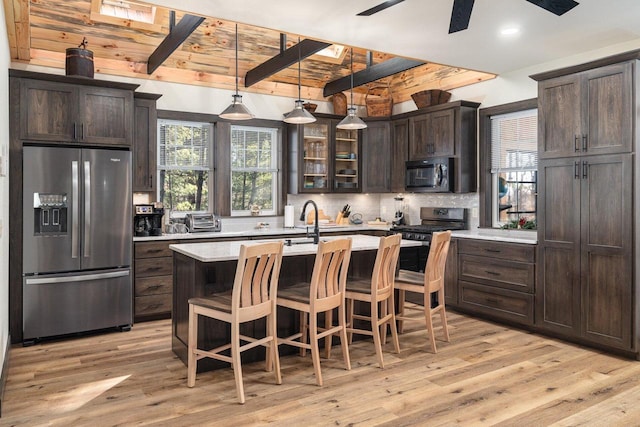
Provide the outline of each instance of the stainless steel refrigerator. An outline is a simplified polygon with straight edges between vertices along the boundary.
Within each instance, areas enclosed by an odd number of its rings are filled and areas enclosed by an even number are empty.
[[[26,343],[41,338],[113,327],[130,327],[133,319],[133,306],[131,263],[132,231],[131,152],[122,150],[26,146],[23,151],[23,338]]]

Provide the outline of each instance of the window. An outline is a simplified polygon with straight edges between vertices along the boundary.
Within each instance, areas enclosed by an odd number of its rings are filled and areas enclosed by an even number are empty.
[[[481,109],[479,113],[480,138],[479,149],[480,164],[479,187],[480,195],[479,226],[484,227],[510,227],[536,229],[537,193],[537,98],[525,100]]]
[[[213,135],[211,123],[164,120],[158,120],[158,138],[159,142],[158,151],[158,200],[162,202],[167,209],[180,212],[207,211],[211,205],[209,195],[212,159],[210,157]]]
[[[164,9],[135,1],[127,0],[91,0],[91,12],[90,17],[92,21],[101,22],[105,23],[158,32],[162,29],[161,25],[164,14]]]
[[[278,130],[274,128],[264,128],[240,126],[231,126],[231,215],[248,215],[254,206],[258,208],[261,214],[275,215],[277,208],[277,152]]]

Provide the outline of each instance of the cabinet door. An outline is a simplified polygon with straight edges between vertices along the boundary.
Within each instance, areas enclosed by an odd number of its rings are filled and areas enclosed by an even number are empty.
[[[154,177],[156,170],[157,123],[157,118],[156,101],[149,99],[135,99],[135,120],[133,150],[133,191],[137,191],[150,192],[155,190],[154,181]]]
[[[304,125],[300,125],[299,131],[302,135],[300,155],[301,159],[300,163],[302,170],[300,174],[299,190],[302,192],[326,192],[330,188],[329,177],[329,157],[331,153],[330,140],[330,121],[323,120],[319,120],[314,123]]]
[[[455,155],[455,112],[452,108],[448,110],[439,111],[428,114],[427,143],[430,150],[430,156],[442,157]]]
[[[430,147],[428,147],[427,139],[429,122],[429,115],[427,114],[411,117],[409,121],[410,134],[409,139],[409,160],[419,160],[424,159],[430,156]]]
[[[361,133],[357,130],[348,130],[335,128],[337,122],[333,121],[330,126],[333,134],[332,142],[334,147],[333,156],[334,161],[332,166],[333,174],[333,183],[332,190],[339,192],[361,192],[361,181],[360,164],[361,160],[360,137]]]
[[[579,75],[570,75],[540,82],[538,88],[538,134],[539,144],[538,155],[539,159],[565,157],[581,155],[582,139],[583,131],[581,97],[581,80]]]
[[[633,270],[632,247],[633,202],[632,154],[591,157],[587,156],[582,158],[582,218],[581,222],[582,284],[582,335],[592,341],[625,349],[632,349]]]
[[[77,131],[78,98],[78,92],[76,87],[72,85],[52,82],[24,79],[21,83],[20,117],[21,117],[20,135],[22,140],[34,140],[64,142],[71,142],[75,140]]]
[[[364,131],[363,154],[363,191],[381,193],[390,191],[390,177],[392,156],[391,147],[391,126],[389,122],[370,122]]]
[[[536,310],[535,323],[541,328],[576,336],[580,333],[580,179],[581,170],[579,160],[571,158],[540,161],[538,168],[539,187],[538,208],[538,264],[536,294]]]
[[[457,306],[459,302],[458,281],[458,241],[455,239],[451,239],[445,267],[444,288],[446,306]]]
[[[391,192],[405,192],[405,186],[406,162],[408,159],[409,123],[408,119],[393,121],[392,137],[391,166],[390,174],[391,188]]]
[[[633,68],[631,63],[623,63],[595,69],[585,73],[586,97],[584,101],[587,108],[587,128],[583,133],[582,150],[588,154],[604,154],[623,153],[631,151],[633,125],[632,120]]]
[[[81,120],[79,139],[86,142],[115,145],[130,145],[133,137],[133,93],[127,90],[91,87],[79,87],[79,100]]]

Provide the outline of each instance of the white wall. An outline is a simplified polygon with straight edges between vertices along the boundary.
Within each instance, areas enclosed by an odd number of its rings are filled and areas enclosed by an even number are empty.
[[[8,158],[4,158],[9,155],[9,127],[8,78],[8,70],[10,66],[10,56],[4,12],[4,8],[0,7],[0,87],[4,99],[0,103],[0,150],[1,162],[5,162],[0,169],[6,171],[6,175],[0,176],[0,284],[0,370],[4,364],[4,354],[8,341],[9,326],[8,293],[9,284],[8,275],[8,264],[9,244],[8,233],[9,205]]]

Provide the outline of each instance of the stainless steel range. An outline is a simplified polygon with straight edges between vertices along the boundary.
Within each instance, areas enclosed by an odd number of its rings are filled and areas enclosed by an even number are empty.
[[[424,271],[428,254],[431,237],[433,232],[449,230],[463,230],[469,228],[469,208],[420,207],[420,213],[421,223],[417,225],[396,225],[389,229],[393,232],[401,232],[403,239],[422,241],[424,246],[416,248],[402,248],[399,261],[401,269],[416,271]]]

